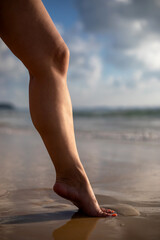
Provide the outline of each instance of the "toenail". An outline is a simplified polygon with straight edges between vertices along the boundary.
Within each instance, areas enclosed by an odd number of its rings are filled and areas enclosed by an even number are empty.
[[[118,215],[115,213],[111,215],[114,217],[116,217]]]

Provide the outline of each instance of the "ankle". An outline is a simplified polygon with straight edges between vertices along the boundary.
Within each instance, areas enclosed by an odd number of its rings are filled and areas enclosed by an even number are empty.
[[[64,172],[60,171],[62,172],[56,172],[56,183],[65,183],[73,186],[75,183],[76,187],[78,182],[81,185],[85,186],[84,185],[88,184],[88,179],[84,169],[80,166],[75,166],[77,167],[68,168],[70,169],[65,169],[65,171]]]

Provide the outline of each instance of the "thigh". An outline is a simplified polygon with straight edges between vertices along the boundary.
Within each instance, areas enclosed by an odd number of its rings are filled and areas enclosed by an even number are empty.
[[[0,35],[2,39],[10,49],[24,64],[31,72],[33,72],[40,68],[42,64],[44,64],[46,60],[46,57],[50,57],[63,40],[56,28],[44,6],[41,0],[0,0]]]

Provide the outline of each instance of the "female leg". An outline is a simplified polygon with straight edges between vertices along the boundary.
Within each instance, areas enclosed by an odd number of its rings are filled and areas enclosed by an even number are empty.
[[[56,170],[56,182],[53,187],[55,192],[61,196],[73,202],[76,206],[84,211],[87,215],[103,217],[108,215],[107,211],[100,209],[100,208],[79,157],[75,141],[71,101],[67,85],[67,73],[69,61],[69,51],[67,47],[48,14],[41,0],[29,0],[25,1],[19,0],[0,0],[0,33],[1,37],[11,50],[24,64],[28,70],[30,75],[29,97],[30,105],[30,111],[33,123],[41,136],[48,151]]]

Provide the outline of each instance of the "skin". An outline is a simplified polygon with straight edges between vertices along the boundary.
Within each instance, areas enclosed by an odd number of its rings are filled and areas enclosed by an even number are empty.
[[[0,36],[13,53],[22,61],[28,70],[30,75],[29,94],[29,100],[31,117],[34,125],[42,138],[56,170],[56,181],[53,188],[58,195],[71,201],[87,215],[95,217],[103,217],[111,215],[110,210],[101,209],[97,201],[88,178],[80,160],[76,145],[74,130],[72,110],[72,106],[67,84],[67,73],[69,62],[69,51],[64,41],[58,32],[55,26],[47,12],[41,0],[0,0]]]

